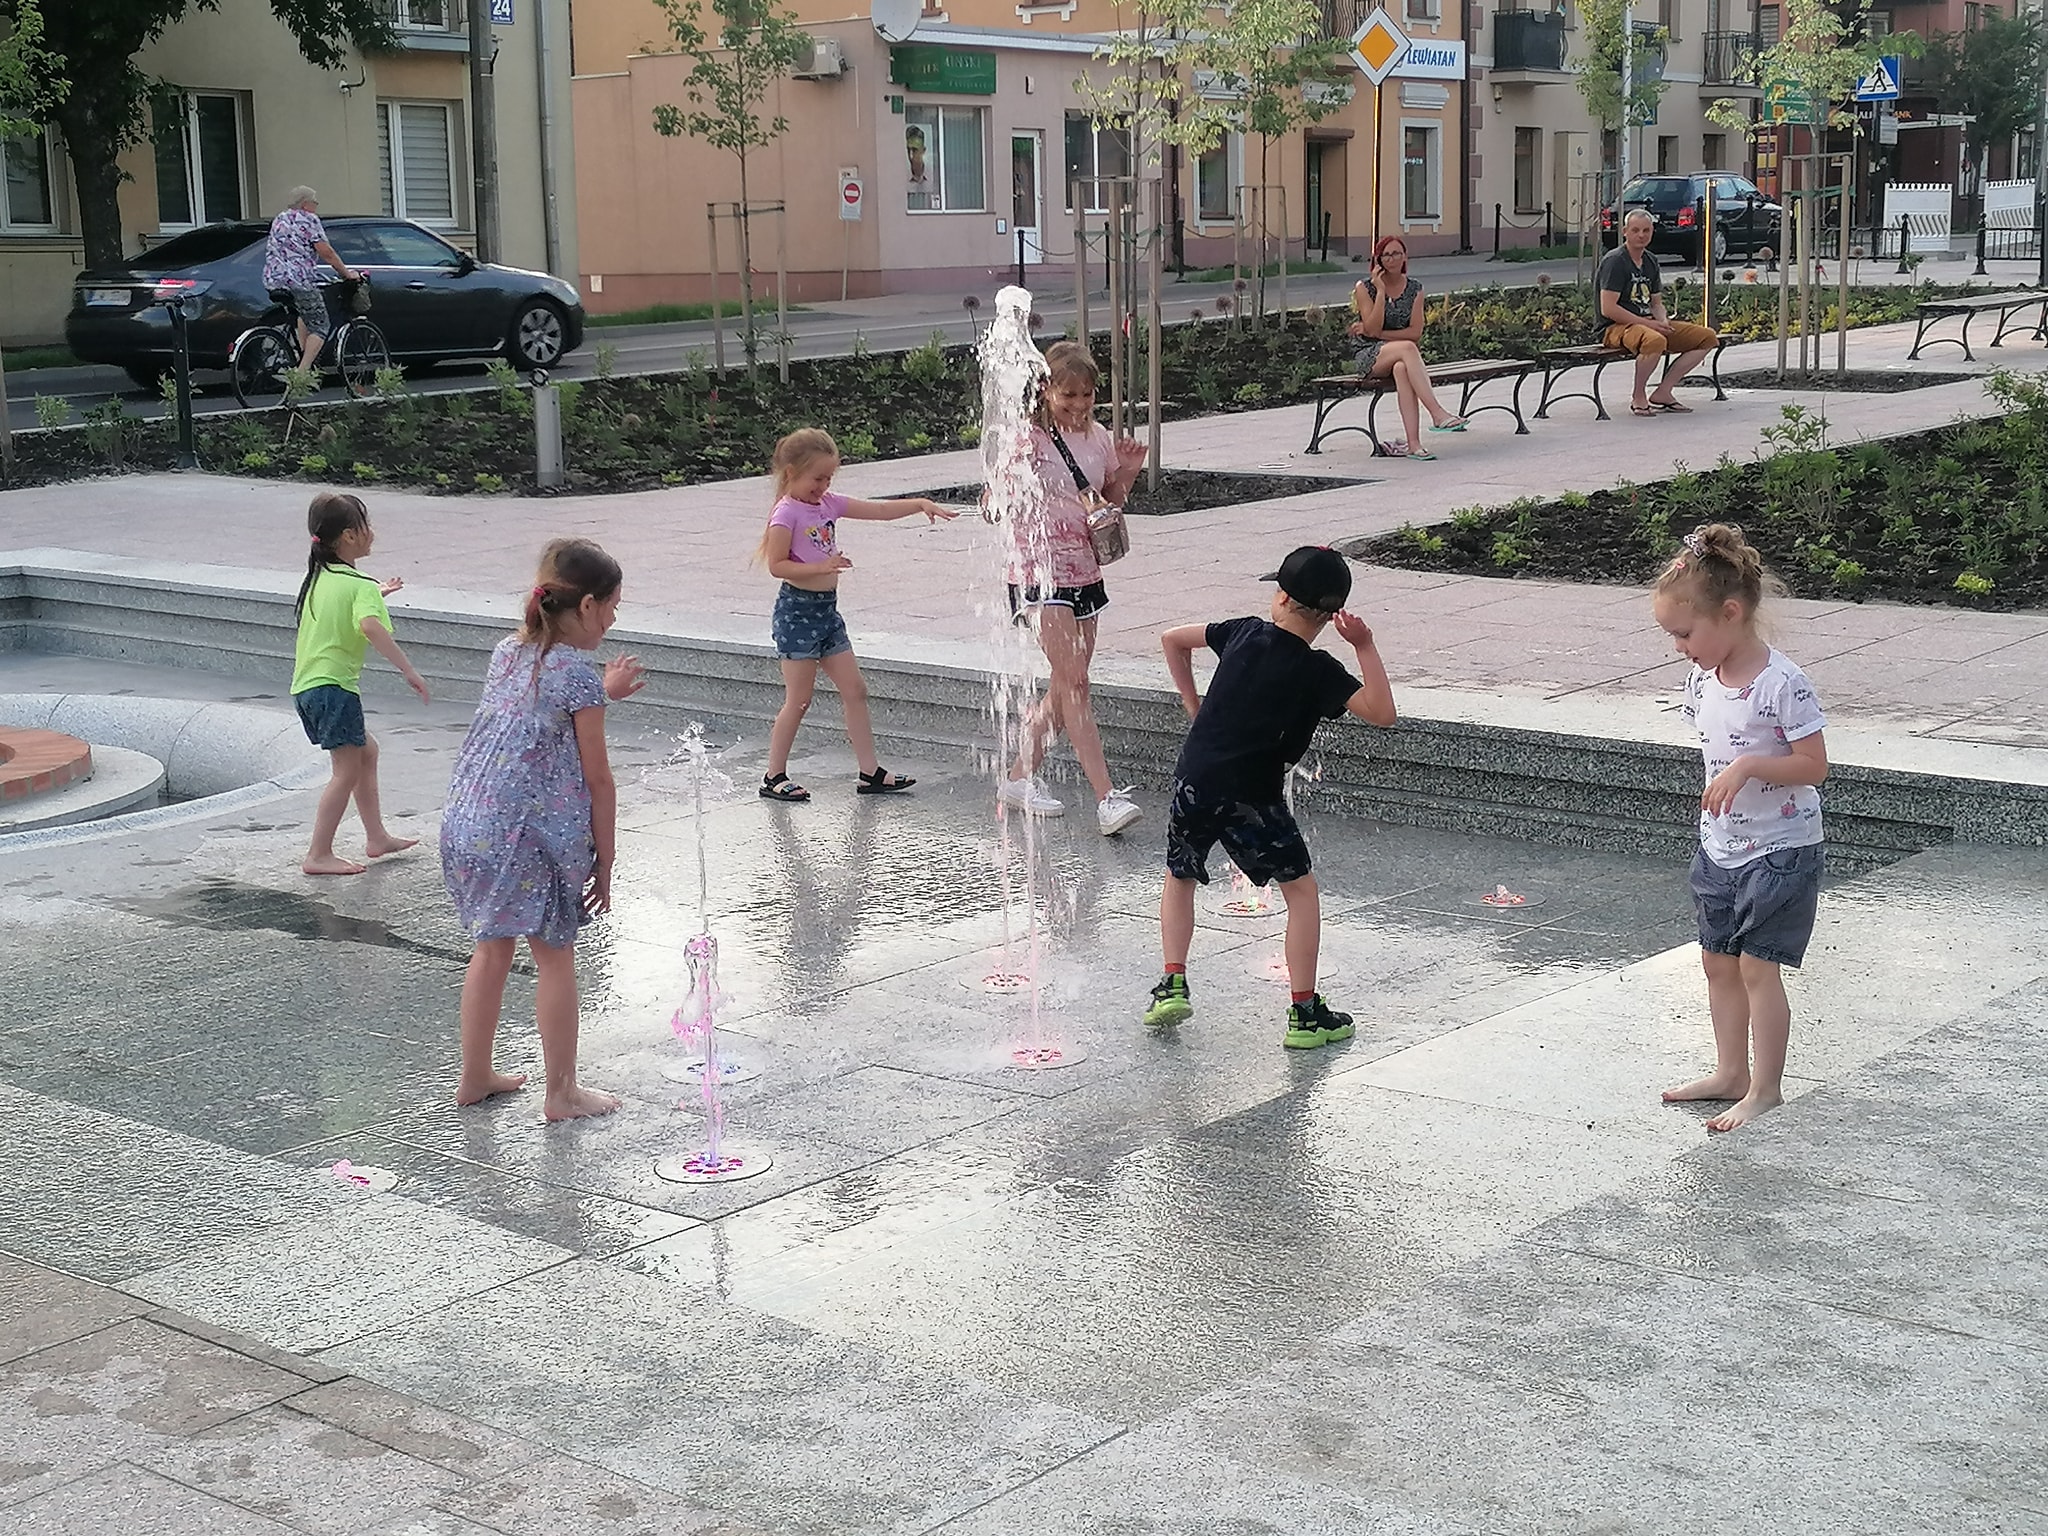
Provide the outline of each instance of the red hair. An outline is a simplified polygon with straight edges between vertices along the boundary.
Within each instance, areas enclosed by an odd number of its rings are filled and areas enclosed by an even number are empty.
[[[1390,234],[1381,237],[1373,243],[1370,255],[1371,264],[1376,266],[1380,264],[1387,248],[1398,243],[1402,246],[1404,256],[1408,255],[1405,242],[1401,236]]]

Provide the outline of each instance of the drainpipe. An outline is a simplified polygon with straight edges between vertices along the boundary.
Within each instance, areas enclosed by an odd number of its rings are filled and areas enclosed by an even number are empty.
[[[550,273],[574,281],[574,274],[563,274],[557,198],[554,136],[554,87],[549,22],[552,0],[534,0],[535,35],[538,77],[539,161],[546,267]]]

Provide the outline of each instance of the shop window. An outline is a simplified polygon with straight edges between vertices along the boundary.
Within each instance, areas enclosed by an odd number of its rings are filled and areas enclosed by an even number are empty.
[[[1440,216],[1440,205],[1438,195],[1441,133],[1435,127],[1407,126],[1403,131],[1402,196],[1403,218],[1407,220],[1430,220]]]
[[[905,135],[907,184],[906,209],[916,212],[986,212],[986,112],[982,109],[909,104],[905,113]]]
[[[432,226],[455,227],[456,217],[452,104],[379,101],[377,114],[380,196],[383,213]]]
[[[1087,178],[1120,177],[1130,174],[1131,140],[1128,128],[1095,124],[1086,113],[1069,111],[1065,119],[1065,179],[1064,205],[1070,213],[1074,207],[1074,184],[1077,178],[1085,181],[1082,190],[1087,212],[1107,212],[1108,188],[1099,181],[1088,183]]]

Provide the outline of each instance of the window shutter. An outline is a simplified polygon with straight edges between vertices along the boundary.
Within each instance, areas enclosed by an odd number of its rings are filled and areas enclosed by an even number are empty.
[[[391,105],[381,102],[377,109],[379,190],[381,211],[388,216],[396,216],[392,168],[392,153],[390,123]]]
[[[405,195],[404,216],[422,221],[452,223],[454,218],[447,109],[440,106],[400,104],[400,144]]]

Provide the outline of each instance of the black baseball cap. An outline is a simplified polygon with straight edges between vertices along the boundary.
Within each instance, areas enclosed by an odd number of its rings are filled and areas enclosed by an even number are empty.
[[[1350,594],[1353,579],[1346,558],[1331,548],[1320,546],[1303,546],[1294,550],[1283,560],[1275,577],[1281,590],[1299,605],[1332,615],[1342,609]]]

